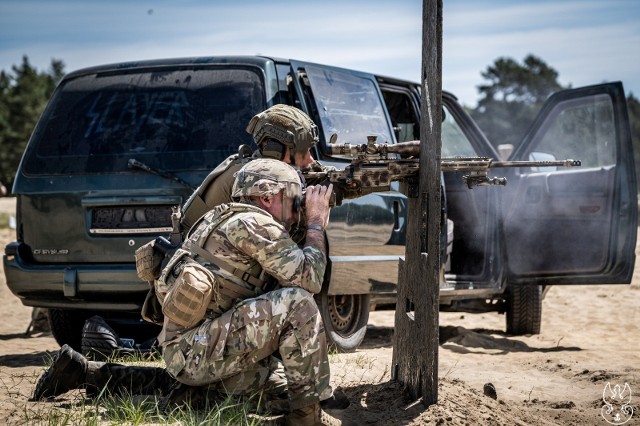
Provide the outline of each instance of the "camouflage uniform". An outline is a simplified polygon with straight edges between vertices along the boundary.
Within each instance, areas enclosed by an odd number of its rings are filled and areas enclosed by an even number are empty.
[[[156,290],[164,310],[167,306],[167,298],[188,258],[205,266],[215,276],[216,284],[203,321],[190,328],[177,324],[166,312],[163,329],[158,339],[162,348],[167,371],[183,384],[199,386],[220,382],[229,391],[260,389],[270,374],[271,355],[279,351],[286,376],[291,410],[331,397],[327,348],[322,319],[312,294],[320,292],[326,265],[326,254],[314,246],[299,247],[290,237],[286,229],[264,210],[248,204],[232,203],[220,206],[209,212],[192,229],[183,250],[179,250],[169,262],[156,284]],[[229,272],[229,268],[219,268],[209,262],[209,257],[189,251],[195,246],[203,248],[227,265],[256,277],[267,274],[276,280],[278,289],[265,292]],[[283,191],[293,198],[296,187],[287,182],[263,180],[260,168],[252,164],[252,173],[236,180],[245,180],[245,187],[257,187],[271,193]],[[269,168],[263,170],[266,175],[275,173],[274,168],[291,168],[282,162],[264,160]],[[254,297],[235,297],[245,291],[255,293]],[[247,195],[236,191],[233,195]]]
[[[88,389],[103,389],[116,394],[126,391],[136,394],[169,393],[175,381],[164,369],[141,366],[135,366],[89,361],[86,382],[82,385]],[[247,129],[259,146],[265,137],[276,138],[295,151],[309,150],[317,141],[317,130],[307,116],[292,107],[277,105],[267,110],[276,114],[262,113],[255,116]],[[222,203],[228,203],[231,199],[231,191],[236,172],[247,163],[263,157],[261,151],[249,156],[246,149],[241,148],[238,153],[231,156],[212,171],[183,207],[183,228],[190,228],[200,215]],[[243,392],[250,389],[264,388],[266,392],[274,394],[282,393],[287,387],[287,378],[282,361],[270,356],[255,361],[252,369],[244,368],[242,372],[222,381],[217,385],[236,392]],[[238,304],[233,309],[241,308],[258,311],[258,305],[264,309],[271,308],[271,312],[280,312],[283,308],[292,309],[304,318],[315,318],[314,327],[321,329],[320,315],[303,312],[310,309],[309,296],[301,290],[262,295],[254,301],[250,299]],[[314,281],[313,293],[319,291],[325,267],[313,277],[291,277],[274,272],[283,287],[300,285],[303,281],[307,283]],[[328,373],[323,379],[328,368],[325,361],[318,361],[317,374],[321,379],[316,387],[322,399],[331,395],[328,385]],[[272,223],[264,223],[263,231],[271,230],[280,234],[284,242],[286,232]],[[260,330],[267,332],[283,331],[289,333],[289,342],[293,328],[289,324],[282,323],[273,330]],[[326,356],[325,343],[319,344],[320,349],[315,352],[314,363]],[[324,331],[315,330],[310,337],[324,343]],[[272,122],[291,130],[280,134],[277,128],[271,127]],[[317,172],[325,168],[315,161],[310,169]],[[261,250],[275,250],[279,253],[280,248],[272,245],[264,245]],[[277,317],[275,321],[289,321],[289,318]],[[166,346],[177,346],[168,342],[165,334]],[[297,135],[292,139],[286,139],[293,133]],[[269,217],[262,210],[260,216]],[[308,353],[311,349],[306,347],[304,353]],[[213,323],[212,319],[206,319],[207,323]],[[169,325],[166,330],[171,333]],[[322,263],[315,259],[316,264]],[[290,117],[284,117],[283,112]]]
[[[185,203],[182,210],[182,219],[181,226],[185,232],[202,216],[211,209],[221,204],[231,201],[231,189],[234,179],[234,173],[248,162],[260,158],[274,158],[278,160],[283,160],[285,146],[289,148],[292,161],[297,153],[305,153],[318,143],[318,129],[309,116],[297,108],[281,104],[277,104],[254,116],[250,121],[246,129],[252,136],[255,143],[260,149],[251,155],[251,149],[245,145],[240,146],[238,153],[230,156],[213,170]],[[310,171],[316,172],[337,170],[333,167],[326,167],[315,161],[310,166]],[[268,148],[275,141],[282,146],[280,151]],[[321,182],[307,182],[307,184],[314,185]]]
[[[221,204],[231,202],[231,191],[234,180],[234,174],[243,166],[250,161],[262,158],[267,158],[259,151],[254,152],[252,156],[248,156],[243,152],[231,155],[216,167],[203,181],[185,203],[182,209],[182,219],[181,223],[182,231],[185,232],[202,216],[208,211]],[[338,170],[332,166],[324,166],[315,160],[306,171],[315,172],[326,172]],[[324,182],[307,179],[306,184],[311,185],[321,184]]]

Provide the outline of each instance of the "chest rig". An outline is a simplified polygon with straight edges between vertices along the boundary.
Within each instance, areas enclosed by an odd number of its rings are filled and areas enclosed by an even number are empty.
[[[207,213],[194,225],[182,245],[163,268],[158,279],[154,283],[156,294],[163,308],[165,315],[169,316],[167,310],[178,309],[180,314],[192,318],[206,312],[207,317],[216,317],[227,311],[237,301],[257,296],[269,290],[273,280],[265,274],[257,261],[250,259],[246,263],[236,267],[219,254],[227,253],[230,249],[224,246],[224,242],[209,237],[220,225],[235,215],[249,212],[264,215],[264,211],[256,206],[239,203],[230,203],[221,205]],[[167,307],[177,302],[180,306]],[[173,297],[172,293],[178,292],[179,296]],[[176,290],[177,285],[181,288]]]

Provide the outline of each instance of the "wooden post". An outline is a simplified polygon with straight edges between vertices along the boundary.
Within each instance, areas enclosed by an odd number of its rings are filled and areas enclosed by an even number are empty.
[[[420,129],[420,173],[418,182],[410,182],[408,190],[408,211],[405,261],[400,261],[395,319],[392,378],[401,382],[414,400],[422,396],[425,407],[437,403],[438,390],[439,292],[441,213],[440,165],[441,153],[441,127],[442,105],[441,99],[442,11],[442,0],[423,0],[422,99]]]

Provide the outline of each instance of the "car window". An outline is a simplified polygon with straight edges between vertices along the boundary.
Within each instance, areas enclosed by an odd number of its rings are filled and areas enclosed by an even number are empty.
[[[453,114],[449,112],[445,104],[443,114],[445,115],[441,125],[441,137],[442,141],[441,156],[444,157],[467,156],[475,156],[477,155],[470,142],[462,130],[459,124],[455,120]]]
[[[343,71],[308,65],[305,69],[312,89],[315,106],[321,125],[325,141],[329,141],[332,134],[338,134],[338,143],[362,144],[367,142],[367,136],[378,136],[377,143],[394,143],[385,113],[385,107],[373,80]]]
[[[616,147],[613,105],[609,96],[603,94],[598,96],[565,101],[557,104],[543,123],[537,139],[533,141],[532,148],[533,154],[544,155],[551,155],[556,159],[564,159],[569,158],[581,160],[583,167],[598,167],[616,164]]]
[[[151,166],[167,170],[211,169],[229,154],[236,152],[241,143],[251,144],[251,136],[244,130],[251,117],[265,107],[263,84],[260,74],[251,69],[226,69],[179,69],[114,72],[81,76],[64,82],[53,97],[37,130],[25,164],[25,172],[29,174],[62,173],[84,173],[88,174],[126,170],[128,158],[135,158]]]
[[[420,136],[420,131],[419,114],[415,109],[411,92],[405,88],[397,87],[392,88],[381,86],[383,96],[396,136],[397,142],[404,142],[408,141],[419,140]]]

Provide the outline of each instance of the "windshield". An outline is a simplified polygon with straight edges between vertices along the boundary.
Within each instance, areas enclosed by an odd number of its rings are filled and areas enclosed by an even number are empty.
[[[134,158],[150,166],[166,170],[188,170],[211,169],[230,154],[238,151],[239,144],[252,144],[251,136],[244,130],[251,117],[265,108],[264,86],[260,75],[252,69],[179,68],[148,71],[124,71],[82,76],[65,82],[56,91],[35,133],[25,161],[25,172],[30,174],[89,173],[126,171],[128,158]]]
[[[332,134],[338,134],[338,143],[362,144],[367,142],[367,136],[378,136],[377,143],[394,143],[385,114],[385,108],[373,80],[348,73],[349,72],[307,65],[306,71],[313,93],[316,108],[324,136],[324,141],[329,141]]]

